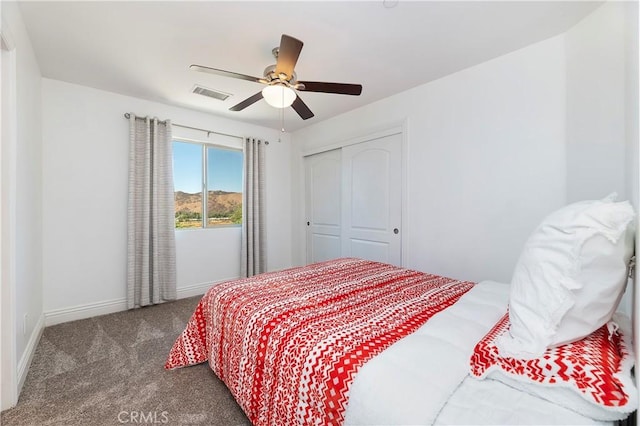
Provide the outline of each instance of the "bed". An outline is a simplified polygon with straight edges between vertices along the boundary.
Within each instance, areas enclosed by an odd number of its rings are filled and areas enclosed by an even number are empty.
[[[629,320],[617,314],[596,315],[600,310],[611,311],[611,306],[602,306],[602,298],[612,298],[617,306],[619,294],[599,296],[599,308],[576,301],[564,311],[558,336],[543,336],[550,341],[565,338],[560,330],[585,328],[568,320],[572,313],[583,317],[586,309],[602,323],[587,321],[594,330],[580,339],[551,342],[538,357],[529,356],[522,359],[503,355],[518,348],[508,341],[517,335],[519,321],[531,312],[522,313],[518,300],[518,268],[531,276],[526,264],[531,254],[521,256],[511,284],[483,281],[477,284],[362,259],[343,258],[222,283],[211,288],[200,301],[192,317],[169,354],[165,368],[170,369],[206,362],[224,383],[254,425],[487,424],[608,424],[625,418],[637,408],[638,397],[631,374],[633,358]],[[617,257],[626,274],[631,219],[625,221],[617,238],[603,238],[615,249],[603,251]],[[602,252],[604,243],[597,238],[581,238],[585,253]],[[593,275],[591,254],[577,273]],[[521,347],[533,353],[540,342],[534,338],[528,347],[523,339]],[[534,250],[535,270],[541,265],[540,253]],[[546,290],[526,297],[549,297]],[[557,256],[559,242],[554,240],[553,251]],[[531,237],[535,245],[539,250],[539,239]],[[543,305],[547,308],[555,302],[547,300]],[[539,321],[528,321],[534,329]],[[597,280],[607,279],[599,272]]]

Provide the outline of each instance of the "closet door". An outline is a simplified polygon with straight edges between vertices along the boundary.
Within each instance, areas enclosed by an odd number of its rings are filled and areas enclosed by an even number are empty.
[[[401,266],[401,138],[400,133],[364,142],[342,147],[342,256],[349,256],[384,262]]]
[[[305,157],[306,213],[307,263],[317,262],[341,257],[341,149],[334,150]]]

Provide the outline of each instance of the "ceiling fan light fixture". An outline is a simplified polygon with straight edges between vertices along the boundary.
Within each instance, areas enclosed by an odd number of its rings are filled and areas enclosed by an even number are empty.
[[[283,108],[291,106],[297,96],[294,90],[282,84],[273,85],[267,86],[262,90],[263,97],[268,104],[276,108]]]

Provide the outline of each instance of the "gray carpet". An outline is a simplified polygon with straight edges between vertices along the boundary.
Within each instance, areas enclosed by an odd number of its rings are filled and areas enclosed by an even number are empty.
[[[110,425],[133,424],[206,425],[251,425],[225,386],[205,364],[168,371],[163,368],[168,353],[173,343],[186,324],[200,297],[196,297],[155,306],[56,325],[45,329],[37,349],[17,406],[1,413],[1,425]]]

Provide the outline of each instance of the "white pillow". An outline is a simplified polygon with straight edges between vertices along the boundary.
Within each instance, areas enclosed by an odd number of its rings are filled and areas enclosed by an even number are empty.
[[[517,358],[534,358],[542,355],[547,348],[581,339],[595,331],[610,320],[624,291],[628,264],[633,252],[633,221],[635,214],[629,202],[615,202],[615,193],[602,200],[578,202],[567,206],[551,214],[540,224],[529,238],[515,268],[510,290],[509,317],[511,329],[496,342],[501,355]]]

